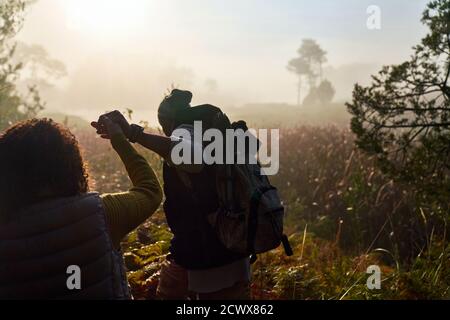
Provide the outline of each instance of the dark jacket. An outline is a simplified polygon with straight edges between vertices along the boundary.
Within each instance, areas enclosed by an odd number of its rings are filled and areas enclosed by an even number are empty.
[[[176,263],[189,270],[207,269],[226,265],[245,257],[244,255],[234,253],[225,248],[216,235],[214,231],[207,221],[207,216],[216,211],[219,205],[218,202],[213,167],[207,166],[199,173],[194,174],[182,173],[187,175],[192,185],[192,188],[187,186],[180,177],[176,169],[166,164],[164,166],[164,191],[166,196],[166,200],[164,206],[167,221],[174,235],[174,237],[171,243],[170,251]]]
[[[7,224],[0,225],[0,299],[130,299],[121,253],[114,249],[108,230],[104,210],[99,194],[88,194],[76,197],[53,200],[33,206],[17,214],[17,219]],[[81,290],[68,290],[67,281],[71,274],[67,274],[67,268],[74,265],[81,268]]]

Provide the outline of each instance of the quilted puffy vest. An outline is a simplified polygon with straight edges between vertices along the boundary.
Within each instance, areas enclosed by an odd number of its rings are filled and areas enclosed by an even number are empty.
[[[0,299],[129,299],[130,297],[121,253],[115,249],[109,234],[104,207],[98,194],[90,193],[84,195],[47,201],[30,207],[17,213],[13,221],[6,224],[0,224]],[[76,266],[80,268],[81,289],[71,289],[69,277],[76,274],[70,272],[70,266]]]

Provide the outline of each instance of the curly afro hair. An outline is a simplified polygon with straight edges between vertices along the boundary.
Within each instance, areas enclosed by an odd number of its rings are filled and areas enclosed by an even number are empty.
[[[78,143],[74,135],[67,129],[50,119],[34,119],[21,122],[9,128],[0,138],[0,222],[6,222],[13,219],[15,213],[25,207],[52,198],[76,196],[88,192],[89,187],[87,169],[82,157]]]

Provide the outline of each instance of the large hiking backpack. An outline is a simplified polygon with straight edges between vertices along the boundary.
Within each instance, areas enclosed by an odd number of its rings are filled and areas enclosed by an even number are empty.
[[[219,209],[210,215],[208,219],[222,243],[230,250],[245,254],[254,255],[266,252],[276,248],[283,243],[287,255],[293,255],[287,238],[283,233],[284,208],[282,205],[276,188],[271,185],[267,177],[260,174],[260,166],[256,164],[236,164],[219,166],[216,167],[217,188],[220,204]]]
[[[262,174],[260,163],[251,164],[247,160],[245,164],[238,164],[236,160],[234,164],[217,164],[213,166],[216,178],[216,186],[219,203],[219,207],[217,211],[210,214],[207,218],[210,224],[215,231],[219,239],[226,248],[234,252],[251,255],[255,259],[256,255],[276,248],[283,244],[286,254],[290,257],[293,253],[287,238],[283,233],[284,208],[282,204],[276,188],[271,185],[267,176]],[[219,129],[223,134],[228,129],[234,129],[243,134],[249,130],[243,120],[231,124],[227,116],[216,107],[206,105],[190,108],[188,115],[190,120],[184,119],[183,123],[197,121],[202,121],[203,131],[212,128]],[[235,158],[238,154],[235,147]]]

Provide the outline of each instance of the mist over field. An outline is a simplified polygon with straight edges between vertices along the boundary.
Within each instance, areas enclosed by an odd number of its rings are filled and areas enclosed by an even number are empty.
[[[292,105],[291,112],[295,119],[302,118],[297,107],[297,78],[286,70],[289,59],[294,58],[303,38],[313,38],[327,53],[327,60],[324,64],[323,76],[332,83],[336,91],[333,101],[337,103],[331,110],[332,114],[345,113],[343,103],[350,98],[354,83],[368,84],[370,78],[382,65],[396,63],[409,56],[411,47],[421,38],[424,29],[419,20],[426,3],[422,0],[378,1],[382,16],[381,30],[369,30],[366,25],[368,1],[322,1],[316,4],[309,1],[200,1],[115,0],[111,1],[40,0],[29,7],[23,28],[16,39],[27,45],[45,50],[49,58],[60,61],[65,67],[65,72],[56,78],[37,67],[33,80],[39,79],[41,96],[46,102],[46,111],[77,115],[89,120],[95,118],[99,113],[114,108],[135,110],[135,120],[145,120],[156,126],[155,111],[163,96],[172,85],[193,91],[195,104],[210,103],[222,107],[229,113],[240,115],[235,109],[251,104],[265,104],[264,109],[275,109],[278,104]],[[324,108],[325,122],[332,122],[333,117],[326,117],[331,108]]]
[[[350,299],[450,299],[450,61],[450,0],[229,0],[0,0],[0,152],[0,161],[11,158],[3,168],[15,167],[2,173],[12,181],[0,180],[1,196],[28,184],[16,182],[18,175],[38,167],[44,171],[50,167],[42,158],[53,160],[51,146],[39,147],[44,139],[50,145],[49,131],[38,132],[41,140],[33,140],[34,134],[14,135],[14,131],[42,122],[55,127],[55,134],[67,127],[73,135],[67,134],[77,152],[78,169],[87,167],[83,186],[103,194],[126,193],[133,185],[123,163],[108,139],[114,134],[126,147],[131,142],[152,168],[162,185],[168,186],[166,170],[185,170],[167,164],[174,140],[167,138],[180,123],[187,125],[208,114],[211,109],[187,109],[192,94],[191,106],[210,104],[221,108],[231,119],[231,124],[214,108],[213,117],[202,119],[209,129],[245,128],[244,119],[249,128],[279,129],[267,143],[279,170],[268,178],[275,188],[258,186],[244,193],[234,185],[223,189],[235,191],[246,203],[234,218],[248,212],[267,190],[278,193],[277,209],[263,214],[277,213],[284,218],[284,231],[294,251],[290,256],[280,247],[262,253],[251,269],[252,280],[249,288],[251,299],[337,300]],[[138,227],[119,240],[127,277],[134,299],[156,299],[162,269],[170,250],[173,233],[167,222],[166,206],[160,207]],[[225,179],[218,174],[223,167],[220,162],[207,166],[210,185],[219,188]],[[25,165],[15,161],[17,138],[29,143],[23,148],[27,153]],[[377,288],[369,285],[368,272],[373,266],[380,279]],[[164,129],[159,127],[157,113],[161,100],[172,91],[160,114]],[[44,202],[56,195],[46,188],[35,200]],[[221,202],[212,213],[235,213]],[[180,208],[189,217],[197,204]],[[256,163],[248,176],[261,178]],[[113,110],[119,110],[91,125],[100,115]],[[45,178],[65,178],[67,174],[44,174]],[[2,221],[2,203],[10,200],[3,196],[0,200],[0,228]],[[211,146],[214,142],[200,141],[200,146]],[[174,185],[182,180],[173,173]],[[51,118],[62,126],[51,121],[34,119]]]

